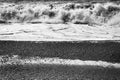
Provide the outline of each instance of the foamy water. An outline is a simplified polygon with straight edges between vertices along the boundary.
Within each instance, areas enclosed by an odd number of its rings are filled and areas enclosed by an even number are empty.
[[[75,3],[61,4],[49,3],[51,4],[37,3],[32,3],[18,4],[10,3],[12,4],[6,3],[1,3],[0,6],[0,21],[3,22],[17,22],[21,23],[26,22],[33,22],[50,23],[68,23],[81,24],[98,25],[110,25],[114,26],[116,25],[120,25],[120,6],[119,4],[111,3],[106,3],[86,4]]]
[[[21,57],[17,55],[13,55],[13,57],[5,56],[1,56],[0,59],[0,66],[3,65],[8,65],[6,64],[14,65],[12,64],[18,65],[33,64],[49,64],[64,65],[70,65],[85,66],[96,66],[103,67],[107,68],[105,67],[110,68],[120,68],[120,63],[112,63],[104,61],[100,61],[99,59],[99,61],[85,60],[85,61],[77,59],[74,60],[68,59],[52,58],[47,58],[35,57],[31,57],[23,59],[19,58]]]
[[[15,24],[5,25],[4,24],[0,26],[0,40],[6,40],[23,41],[74,41],[91,40],[119,40],[120,36],[119,38],[120,33],[120,29],[119,27],[117,28],[109,26],[94,26],[92,27],[87,25],[75,24],[69,23],[71,24],[48,24],[44,23],[38,24],[17,24],[19,23]]]

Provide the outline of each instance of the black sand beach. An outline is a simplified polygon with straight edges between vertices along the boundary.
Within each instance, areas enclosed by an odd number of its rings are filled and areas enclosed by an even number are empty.
[[[0,69],[0,79],[3,80],[120,80],[120,69],[110,68],[97,67],[91,66],[71,66],[55,65],[47,65],[49,64],[45,65],[41,64],[39,65],[31,64],[27,64],[25,65],[11,65],[1,66]]]

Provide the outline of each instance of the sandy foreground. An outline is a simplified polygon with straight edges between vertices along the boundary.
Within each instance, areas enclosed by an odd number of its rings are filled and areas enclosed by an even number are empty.
[[[19,80],[53,80],[119,80],[120,78],[120,64],[115,63],[115,64],[110,63],[101,61],[90,61],[72,60],[68,59],[50,58],[41,58],[37,57],[24,59],[19,59],[19,56],[15,55],[8,61],[6,62],[1,64],[0,62],[0,79],[5,80],[9,80],[7,79],[14,80],[12,79]]]
[[[120,69],[110,68],[106,68],[90,66],[72,66],[60,65],[56,65],[52,64],[54,65],[42,64],[38,65],[34,64],[27,64],[23,65],[13,65],[1,66],[0,69],[1,69],[0,72],[0,79],[5,80],[119,80],[120,78]]]

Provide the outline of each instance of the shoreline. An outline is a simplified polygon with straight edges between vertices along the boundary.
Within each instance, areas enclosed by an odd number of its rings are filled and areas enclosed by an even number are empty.
[[[58,57],[62,59],[70,59],[75,60],[73,59],[88,60],[92,60],[99,61],[97,60],[105,61],[109,62],[118,63],[120,62],[119,54],[120,50],[119,51],[120,43],[118,42],[96,42],[98,43],[91,42],[93,43],[89,42],[46,42],[32,41],[34,42],[30,41],[0,41],[0,55],[2,56],[7,55],[11,56],[13,55],[17,55],[24,58],[29,57],[38,57],[36,56],[43,58],[47,57],[51,58]]]

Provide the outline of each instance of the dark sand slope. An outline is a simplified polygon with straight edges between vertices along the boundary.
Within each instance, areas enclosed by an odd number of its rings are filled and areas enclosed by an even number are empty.
[[[25,41],[27,42],[21,41],[0,41],[0,55],[18,55],[24,58],[25,57],[33,57],[37,56],[42,57],[48,57],[52,58],[53,57],[57,57],[65,59],[72,59],[89,60],[93,60],[97,61],[99,60],[111,62],[118,62],[119,64],[120,60],[120,43],[118,42],[113,42],[109,41],[103,42],[105,41],[99,41],[98,43],[92,42],[82,41],[84,42],[37,42]]]
[[[1,66],[0,69],[0,79],[5,80],[120,80],[120,69],[110,68],[95,67],[89,66],[71,66],[55,65],[45,65],[39,64],[41,65],[27,64],[29,65],[25,64],[27,65],[13,65]]]

